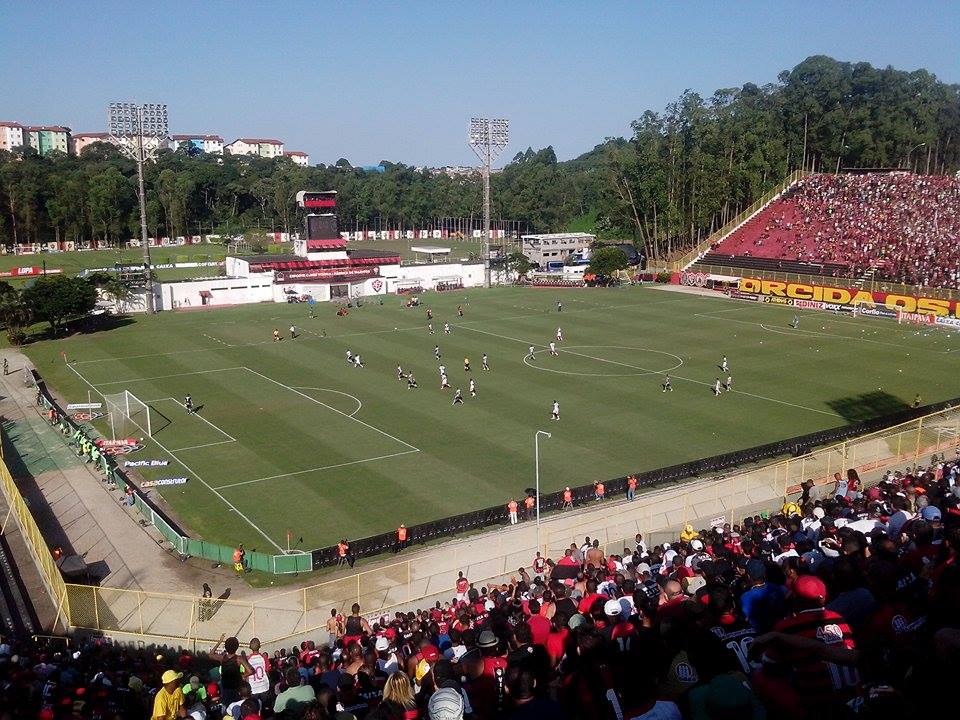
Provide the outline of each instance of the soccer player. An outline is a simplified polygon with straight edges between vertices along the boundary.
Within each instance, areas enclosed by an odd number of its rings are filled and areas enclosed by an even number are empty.
[[[440,364],[438,368],[439,374],[441,375],[445,375],[446,373],[446,368],[444,364]]]
[[[459,388],[457,388],[453,400],[453,405],[459,404],[463,404],[464,401],[462,395],[462,390]]]
[[[346,360],[348,364],[352,364],[354,361],[354,357],[351,350],[347,348],[346,353]]]
[[[729,368],[728,365],[727,357],[724,355],[721,362],[720,368],[723,372],[727,372]]]
[[[188,394],[185,398],[184,405],[187,413],[190,414],[194,413],[194,408],[192,398],[192,396]]]
[[[560,417],[560,409],[558,401],[554,401],[552,405],[551,416],[551,420],[559,421]]]
[[[448,389],[452,386],[449,385],[447,376],[445,373],[440,376],[441,385],[441,389]]]
[[[549,344],[550,354],[552,356],[558,356],[558,352],[556,351],[555,344],[552,340]]]
[[[662,384],[662,392],[672,392],[673,390],[670,377],[667,373],[664,378],[664,382]]]
[[[428,326],[429,334],[434,334],[434,329],[432,323],[428,323]]]
[[[462,318],[464,315],[464,313],[461,305],[458,305],[457,312],[458,312],[458,316]]]
[[[799,319],[798,315],[795,314],[793,317],[793,322],[792,320],[791,326],[793,329],[797,329],[799,325]]]
[[[482,356],[482,370],[487,371],[489,370],[488,357],[488,356],[485,352]]]
[[[469,381],[469,390],[471,397],[476,397],[476,387],[475,382],[473,378],[472,377]]]
[[[559,312],[562,312],[562,303],[559,301],[558,300],[556,305],[558,313]]]
[[[435,358],[439,361],[441,357],[441,355],[440,350],[438,345],[436,345],[434,351]]]
[[[721,394],[721,382],[718,376],[715,380],[713,391],[716,397]]]
[[[272,333],[273,337],[273,342],[277,342],[283,339],[282,338],[279,333],[279,330],[275,328]]]
[[[471,371],[470,366],[470,360],[468,357],[464,357],[464,371],[465,373],[469,373]]]
[[[428,308],[426,311],[428,321],[433,319],[433,315],[432,310]]]
[[[728,392],[732,390],[732,375],[728,375],[726,380],[724,384],[724,390]]]
[[[535,353],[535,347],[532,345],[530,345],[528,351],[528,356],[533,357]]]
[[[563,342],[563,332],[561,327],[558,327],[556,331],[556,341],[559,342]]]
[[[416,389],[419,387],[415,378],[412,372],[407,374],[407,389]]]
[[[362,368],[365,366],[362,362],[360,354],[356,354],[353,359],[354,368]]]
[[[401,381],[404,379],[404,375],[402,367],[398,362],[397,369],[397,381]]]
[[[297,335],[295,326],[291,325],[289,329],[291,339],[296,339]]]
[[[444,333],[449,335],[451,332],[450,328],[449,323],[444,323]]]

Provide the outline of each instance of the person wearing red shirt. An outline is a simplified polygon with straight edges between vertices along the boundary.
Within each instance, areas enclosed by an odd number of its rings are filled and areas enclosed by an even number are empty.
[[[541,576],[544,574],[546,567],[546,560],[542,557],[540,552],[537,552],[532,564],[532,566],[535,575]]]
[[[826,608],[827,591],[825,583],[816,576],[805,575],[797,578],[793,587],[793,600],[797,609],[793,614],[779,621],[774,627],[774,632],[817,640],[827,645],[838,645],[850,650],[857,648],[852,632],[843,616]],[[856,667],[845,666],[819,659],[794,661],[793,684],[807,710],[812,713],[839,707],[855,695],[860,681]]]
[[[545,647],[551,630],[551,624],[550,620],[540,614],[540,602],[533,598],[529,603],[530,617],[525,621],[531,630],[532,644],[536,645],[540,645]]]
[[[458,574],[458,578],[455,584],[456,593],[455,598],[458,603],[466,601],[470,583],[468,579],[464,577],[462,570]]]
[[[562,495],[563,499],[562,509],[573,509],[572,492],[569,487],[566,487]]]
[[[524,501],[525,510],[526,514],[526,520],[531,520],[534,516],[535,503],[535,499],[533,495],[527,495]]]
[[[637,487],[638,482],[636,476],[630,475],[627,480],[627,500],[630,501],[634,500],[635,496],[635,492]]]

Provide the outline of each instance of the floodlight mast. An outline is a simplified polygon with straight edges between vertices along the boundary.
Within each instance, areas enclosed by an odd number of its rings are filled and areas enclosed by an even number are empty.
[[[498,156],[509,143],[509,121],[505,119],[494,119],[473,117],[470,121],[468,143],[481,161],[484,193],[483,207],[484,215],[484,253],[485,287],[491,287],[490,250],[491,221],[490,216],[490,177],[492,161]]]
[[[166,142],[169,136],[167,104],[110,103],[108,111],[108,125],[110,138],[122,153],[133,160],[137,167],[141,239],[146,275],[146,311],[152,314],[155,310],[152,273],[146,217],[145,189],[143,171],[144,162],[155,158],[157,150]]]

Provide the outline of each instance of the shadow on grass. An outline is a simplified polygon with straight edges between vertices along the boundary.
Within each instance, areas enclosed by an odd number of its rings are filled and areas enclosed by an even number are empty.
[[[67,338],[74,335],[88,335],[112,330],[131,325],[135,323],[135,319],[128,315],[96,315],[69,322],[54,332],[49,325],[34,328],[29,337],[29,342],[35,342]]]
[[[832,400],[827,403],[829,407],[844,418],[849,423],[855,423],[900,412],[909,409],[909,405],[899,398],[881,390],[877,390],[860,395]]]

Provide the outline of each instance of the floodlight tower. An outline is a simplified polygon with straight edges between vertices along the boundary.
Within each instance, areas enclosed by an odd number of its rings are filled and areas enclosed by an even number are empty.
[[[167,104],[110,103],[108,111],[108,125],[110,138],[122,153],[133,160],[137,167],[141,239],[146,275],[146,308],[148,313],[155,313],[152,275],[146,217],[146,207],[143,168],[145,161],[154,159],[158,149],[165,144],[169,136]]]
[[[484,189],[484,249],[485,287],[489,288],[491,284],[490,259],[490,235],[491,231],[490,208],[490,183],[491,163],[503,150],[509,143],[509,123],[507,119],[475,118],[470,119],[470,125],[468,142],[482,163],[482,170]]]

